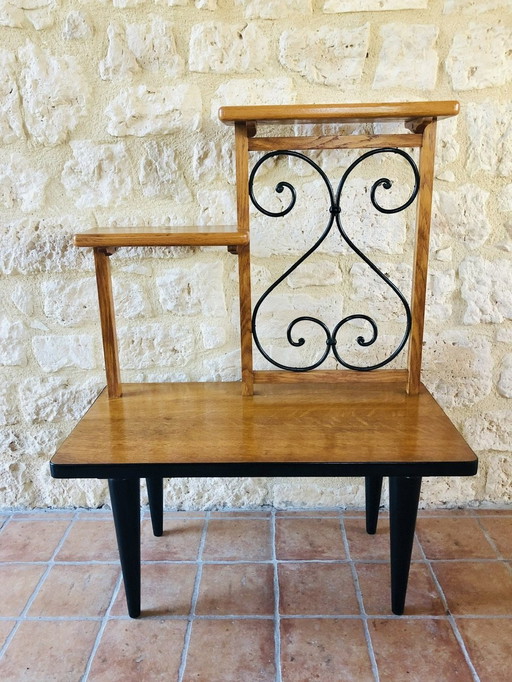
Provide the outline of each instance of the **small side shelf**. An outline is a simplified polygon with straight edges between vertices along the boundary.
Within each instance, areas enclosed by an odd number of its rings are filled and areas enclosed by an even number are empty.
[[[145,227],[108,227],[91,230],[75,235],[74,242],[75,246],[102,248],[111,247],[144,246],[234,246],[245,245],[249,243],[249,229],[241,229],[236,225],[222,225],[208,226],[202,225],[200,226]]]

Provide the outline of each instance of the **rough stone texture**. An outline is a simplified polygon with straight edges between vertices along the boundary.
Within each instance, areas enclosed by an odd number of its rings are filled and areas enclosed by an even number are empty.
[[[512,27],[504,25],[501,21],[490,22],[482,20],[481,23],[472,22],[466,30],[454,36],[453,42],[445,63],[446,70],[450,77],[454,90],[471,90],[503,85],[512,82],[512,55],[509,50],[512,42]]]
[[[139,180],[144,196],[151,197],[159,196],[164,197],[173,197],[176,201],[183,203],[191,201],[192,197],[183,174],[178,169],[175,151],[171,145],[154,141],[145,142],[143,153],[140,159],[138,173]]]
[[[120,327],[118,331],[119,341],[119,351],[121,366],[127,369],[139,369],[166,366],[173,368],[183,368],[193,355],[196,344],[191,324],[181,321],[177,323],[168,324],[164,327],[157,323],[139,324],[134,328]]]
[[[231,139],[227,139],[222,141],[213,141],[203,138],[194,147],[192,168],[196,182],[213,182],[221,179],[226,180],[232,184],[235,182],[235,161],[233,145]]]
[[[487,215],[487,204],[489,197],[489,192],[474,184],[464,184],[454,191],[437,191],[434,196],[433,221],[434,228],[472,249],[476,249],[484,244],[491,233],[491,225]]]
[[[105,113],[109,120],[107,129],[110,134],[116,136],[123,136],[132,135],[140,137],[151,134],[159,134],[164,135],[181,130],[199,129],[202,105],[200,92],[197,86],[190,84],[181,84],[174,86],[162,86],[154,91],[143,85],[123,89],[120,93],[107,107]]]
[[[79,327],[88,322],[94,321],[98,319],[96,286],[94,278],[81,279],[72,281],[60,278],[55,280],[46,280],[41,287],[44,315],[52,322],[64,327]]]
[[[25,28],[32,27],[38,30],[50,27],[54,21],[54,11],[58,4],[58,0],[0,0],[0,26],[6,26],[12,28]]]
[[[288,286],[294,289],[311,286],[325,286],[339,284],[343,281],[339,265],[334,262],[326,260],[315,260],[315,262],[304,262],[298,269],[293,271],[286,279]]]
[[[0,365],[6,366],[22,366],[26,365],[27,359],[25,344],[27,333],[24,324],[18,320],[10,320],[3,315],[0,319]]]
[[[303,14],[307,15],[312,13],[312,0],[235,0],[236,4],[244,7],[245,15],[248,19],[277,19],[287,17],[296,14]]]
[[[191,33],[189,53],[189,67],[191,71],[225,73],[248,73],[261,71],[265,68],[269,51],[269,42],[263,31],[254,24],[231,24],[216,22],[207,22],[193,26]]]
[[[73,10],[68,13],[63,24],[62,33],[63,37],[67,40],[81,40],[91,38],[94,32],[93,24],[89,14],[85,12],[77,10]]]
[[[373,12],[395,10],[425,9],[428,5],[428,0],[365,0],[364,4],[357,0],[326,0],[323,6],[323,11],[328,13],[360,12],[362,11]]]
[[[221,84],[217,89],[212,98],[211,111],[211,119],[218,121],[218,110],[220,106],[239,105],[292,104],[296,101],[296,93],[291,78],[262,79],[231,79]]]
[[[465,115],[469,138],[468,154],[466,167],[470,174],[474,174],[482,170],[493,175],[507,176],[512,174],[512,105],[508,102],[500,104],[489,100],[479,103],[474,103],[467,107]]]
[[[505,355],[501,363],[500,372],[497,388],[499,394],[507,398],[512,398],[512,353]]]
[[[222,279],[223,275],[223,263],[199,263],[188,267],[176,267],[156,279],[159,299],[163,309],[179,315],[195,315],[201,313],[208,316],[221,316],[226,314],[226,307],[224,296]]]
[[[474,16],[478,14],[493,10],[500,10],[500,15],[505,11],[509,11],[512,9],[509,0],[445,0],[443,11],[446,14],[454,13],[455,14],[462,14]]]
[[[82,68],[73,56],[54,56],[33,43],[28,42],[17,51],[21,66],[20,79],[20,90],[23,101],[25,127],[35,141],[44,145],[53,145],[66,142],[70,134],[87,114],[90,91],[90,86],[82,72]]]
[[[93,379],[77,382],[72,382],[64,377],[48,376],[35,379],[26,379],[19,387],[19,397],[21,412],[26,420],[38,423],[54,422],[63,419],[77,420],[81,418],[103,387],[103,382],[99,382]]]
[[[512,281],[512,261],[501,259],[489,261],[479,256],[469,256],[461,262],[459,269],[459,276],[462,282],[461,295],[466,304],[463,320],[465,324],[490,323],[488,322],[500,323],[507,319],[512,319],[512,291],[504,283]]]
[[[505,213],[508,212],[512,212],[512,182],[504,188],[497,198],[498,211]]]
[[[106,144],[95,144],[88,141],[78,141],[70,143],[74,158],[65,164],[61,177],[62,183],[70,196],[74,198],[77,208],[83,208],[101,206],[109,206],[118,204],[130,194],[132,187],[132,166],[125,147],[124,143]]]
[[[350,29],[346,28],[342,29],[325,26],[316,29],[290,30],[284,31],[281,35],[279,45],[279,59],[283,66],[304,76],[306,80],[313,83],[342,86],[360,81],[368,47],[370,24],[366,24],[358,28]]]
[[[510,452],[510,444],[512,441],[512,410],[492,410],[471,418],[465,421],[463,429],[463,434],[473,448],[477,450],[493,450],[503,452]]]
[[[25,213],[41,208],[45,198],[45,192],[49,179],[48,174],[43,171],[36,170],[30,160],[18,153],[13,153],[3,161],[0,161],[0,204],[7,209],[18,208]]]
[[[433,25],[415,25],[394,23],[383,26],[380,31],[381,37],[383,42],[372,88],[381,89],[393,87],[412,88],[422,90],[431,90],[435,88],[437,79],[438,55],[435,48],[439,30]]]
[[[36,361],[44,372],[54,372],[63,368],[93,369],[96,365],[94,357],[94,344],[92,336],[87,334],[74,334],[70,335],[55,335],[41,336],[37,335],[32,338],[32,347]]]
[[[115,310],[118,317],[128,319],[140,317],[150,313],[150,306],[148,302],[147,297],[141,285],[136,282],[128,281],[124,279],[120,280],[116,278],[113,283],[113,290]]]
[[[499,505],[510,504],[512,501],[512,488],[511,484],[512,478],[512,457],[508,454],[504,454],[491,453],[490,455],[482,453],[479,456],[481,466],[484,468],[486,481],[485,498]]]
[[[24,137],[23,126],[18,87],[16,79],[16,59],[14,53],[2,49],[0,52],[0,142],[3,144],[8,144],[16,141]]]

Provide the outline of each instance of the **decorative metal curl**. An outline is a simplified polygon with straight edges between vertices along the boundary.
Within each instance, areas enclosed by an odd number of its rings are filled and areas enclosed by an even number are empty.
[[[346,368],[358,371],[370,371],[381,367],[389,363],[400,353],[408,339],[411,327],[411,313],[409,305],[403,294],[393,282],[354,244],[345,231],[340,218],[341,212],[340,202],[347,179],[355,168],[362,162],[375,154],[388,153],[399,155],[407,161],[414,175],[414,187],[408,199],[396,208],[385,208],[377,201],[376,194],[379,188],[389,190],[393,183],[387,178],[379,178],[372,186],[370,192],[370,200],[375,209],[384,214],[398,213],[406,209],[416,198],[419,188],[419,172],[415,163],[411,156],[403,150],[395,148],[382,148],[368,151],[356,159],[345,171],[335,192],[329,179],[319,165],[303,154],[291,150],[269,152],[259,159],[252,170],[249,179],[249,195],[254,206],[262,213],[270,217],[282,217],[290,213],[296,204],[297,194],[294,186],[290,183],[282,181],[276,185],[275,192],[282,193],[285,188],[290,192],[291,198],[289,204],[280,211],[271,211],[262,207],[255,197],[254,190],[254,181],[259,168],[270,158],[280,156],[289,156],[298,158],[309,164],[321,177],[329,193],[329,218],[326,226],[317,241],[264,292],[254,307],[252,318],[253,337],[256,345],[264,357],[275,366],[288,371],[305,372],[319,367],[332,352],[336,360]],[[293,331],[298,322],[310,322],[320,327],[326,335],[326,347],[319,359],[311,365],[296,367],[285,365],[275,360],[264,350],[257,333],[257,317],[262,303],[279,284],[302,264],[323,243],[335,223],[342,239],[393,291],[398,297],[404,308],[406,316],[406,328],[402,338],[394,351],[382,361],[368,366],[353,365],[342,358],[337,345],[337,334],[344,325],[353,320],[360,320],[370,324],[372,335],[367,339],[361,335],[357,337],[356,342],[363,347],[371,346],[378,339],[378,328],[374,319],[367,315],[358,313],[346,316],[336,324],[332,331],[323,321],[311,316],[301,316],[296,318],[289,324],[286,335],[289,343],[295,347],[303,346],[306,342],[303,337],[293,339]]]

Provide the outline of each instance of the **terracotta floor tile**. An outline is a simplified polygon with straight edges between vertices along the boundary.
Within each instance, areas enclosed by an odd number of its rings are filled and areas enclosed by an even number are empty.
[[[193,623],[190,643],[183,682],[275,682],[274,626],[272,620],[258,620],[242,619],[240,620],[200,620]]]
[[[0,515],[0,528],[2,527],[9,517],[6,515]]]
[[[11,632],[16,622],[17,621],[9,621],[0,621],[0,648],[3,646],[7,638]]]
[[[143,564],[141,568],[141,604],[142,616],[175,615],[186,615],[190,614],[191,601],[197,569],[195,564]],[[121,616],[127,614],[124,584],[122,582],[119,591],[111,610],[111,615]]]
[[[441,517],[455,518],[459,518],[462,516],[467,516],[471,514],[471,510],[455,508],[456,509],[430,509],[418,510],[418,518]]]
[[[79,520],[75,522],[56,557],[56,561],[104,561],[117,562],[119,558],[113,520]]]
[[[339,519],[326,517],[327,518],[280,518],[276,520],[276,554],[278,559],[346,559],[344,548],[342,532]]]
[[[227,520],[214,519],[209,522],[205,546],[202,559],[209,560],[244,560],[248,561],[257,560],[267,560],[271,558],[270,522],[266,520],[254,519],[237,519]]]
[[[362,682],[369,682],[374,680],[362,622],[358,620],[326,619],[283,619],[281,621],[281,660],[283,680],[287,682],[309,682],[313,680],[323,680],[327,681],[342,680]]]
[[[469,562],[465,563],[449,562],[434,562],[433,568],[438,578],[447,600],[451,612],[455,614],[472,615],[512,615],[512,573],[506,566],[504,562]]]
[[[479,517],[484,516],[512,516],[512,507],[500,507],[502,508],[496,507],[498,508],[486,509],[477,509],[471,510],[470,514],[471,513]]]
[[[366,564],[358,563],[356,567],[365,610],[368,615],[391,615],[390,564]],[[445,611],[442,600],[426,565],[421,563],[411,563],[404,615],[443,615]]]
[[[428,559],[471,559],[491,559],[496,558],[496,553],[487,540],[476,519],[460,517],[458,518],[426,518],[418,519],[417,526],[417,535]]]
[[[369,621],[369,627],[381,682],[472,682],[472,676],[450,625],[447,620],[421,619],[409,619],[405,618]]]
[[[191,518],[205,518],[207,512],[201,511],[195,511],[164,511],[163,517],[164,521],[164,527],[167,520],[185,520]],[[150,511],[148,508],[145,512],[145,517],[150,518]]]
[[[276,512],[276,518],[296,518],[309,517],[328,518],[333,517],[338,518],[344,512],[341,510],[330,510],[326,511],[320,510],[305,509],[303,510],[281,510]]]
[[[13,520],[44,520],[48,521],[63,520],[70,520],[74,517],[76,512],[72,510],[49,509],[47,510],[42,509],[40,510],[21,512],[15,512],[13,516]]]
[[[360,612],[355,592],[350,566],[346,564],[301,563],[279,564],[280,612],[285,615],[335,615],[356,614]]]
[[[0,565],[0,616],[5,617],[17,616],[20,615],[37,584],[46,569],[45,565],[15,564],[9,564],[5,565]]]
[[[195,612],[200,615],[272,615],[274,611],[274,573],[272,564],[234,564],[220,565],[204,565],[201,580],[199,597]]]
[[[50,520],[46,521],[38,520],[32,521],[24,520],[22,521],[12,521],[0,530],[0,561],[48,561],[52,556],[57,546],[68,526],[70,521]]]
[[[204,522],[201,518],[195,519],[173,519],[165,521],[163,536],[156,538],[153,534],[150,520],[144,520],[141,525],[141,556],[143,561],[153,561],[196,560],[198,553]]]
[[[358,519],[347,519],[344,521],[349,547],[351,559],[360,561],[377,560],[382,560],[389,561],[390,556],[389,525],[389,519],[385,518],[379,517],[377,532],[375,535],[366,534],[364,518]],[[412,560],[420,560],[422,555],[415,537],[413,548]]]
[[[512,619],[467,619],[458,618],[457,623],[472,662],[480,678],[480,682],[498,682],[506,679],[510,674],[510,669],[512,658]]]
[[[177,680],[187,624],[186,621],[158,620],[131,620],[111,620],[107,624],[91,667],[89,678],[90,682],[119,682],[169,680]]]
[[[211,512],[210,518],[231,518],[235,517],[248,518],[271,518],[271,512],[266,510],[256,511],[258,510],[234,510],[232,511],[227,511]]]
[[[21,624],[0,662],[0,679],[4,682],[68,682],[81,680],[100,624],[92,621],[29,621]]]
[[[96,617],[103,615],[110,602],[115,584],[120,570],[117,566],[109,565],[56,565],[51,570],[38,593],[28,612],[28,616],[72,616],[79,617],[83,616]]]
[[[493,517],[489,516],[480,518],[480,522],[496,545],[499,552],[505,558],[512,558],[512,516]]]

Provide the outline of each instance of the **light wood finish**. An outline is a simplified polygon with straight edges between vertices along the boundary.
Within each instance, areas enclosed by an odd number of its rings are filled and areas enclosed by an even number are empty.
[[[240,333],[241,355],[242,387],[243,395],[250,397],[253,393],[252,332],[252,310],[251,291],[250,254],[249,245],[238,248],[239,283]],[[237,218],[239,227],[243,231],[249,231],[248,167],[249,162],[248,149],[248,130],[245,123],[235,123],[235,150],[237,205]]]
[[[120,375],[115,318],[109,255],[106,249],[94,248],[94,255],[95,267],[102,335],[108,396],[114,398],[121,396]]]
[[[425,388],[421,386],[419,396],[406,396],[402,381],[361,385],[352,384],[269,385],[257,388],[251,400],[240,396],[240,383],[123,384],[123,399],[109,400],[104,391],[51,460],[55,469],[63,465],[172,464],[314,462],[351,463],[472,463],[477,458]]]
[[[249,151],[294,150],[349,149],[356,149],[392,147],[409,148],[420,147],[422,143],[422,135],[410,134],[396,134],[394,135],[344,135],[280,137],[257,137],[249,139]]]
[[[378,122],[398,120],[409,121],[425,118],[441,118],[454,116],[459,113],[459,103],[455,101],[434,101],[430,102],[406,102],[372,103],[289,105],[237,106],[224,106],[219,109],[219,117],[222,122],[229,124],[238,122],[263,123],[348,123],[365,121],[370,122]]]
[[[386,383],[393,382],[397,383],[402,382],[402,386],[405,387],[408,375],[408,370],[381,370],[369,372],[358,372],[350,370],[315,370],[308,372],[295,372],[280,370],[274,370],[266,371],[258,370],[254,372],[254,383],[273,383],[292,384],[311,383],[315,381],[319,381],[327,383],[356,383],[360,384],[373,383]]]
[[[151,246],[225,246],[247,244],[249,240],[248,230],[236,225],[220,226],[202,226],[144,227],[108,227],[91,230],[75,235],[74,242],[76,246],[87,247],[96,247]]]
[[[423,135],[424,141],[420,153],[419,169],[420,173],[420,184],[417,202],[416,240],[413,273],[411,308],[412,314],[412,324],[409,342],[408,360],[409,376],[407,386],[407,392],[412,395],[418,394],[420,385],[426,291],[428,271],[429,244],[434,171],[434,165],[436,134],[436,122],[432,121],[425,129]]]

